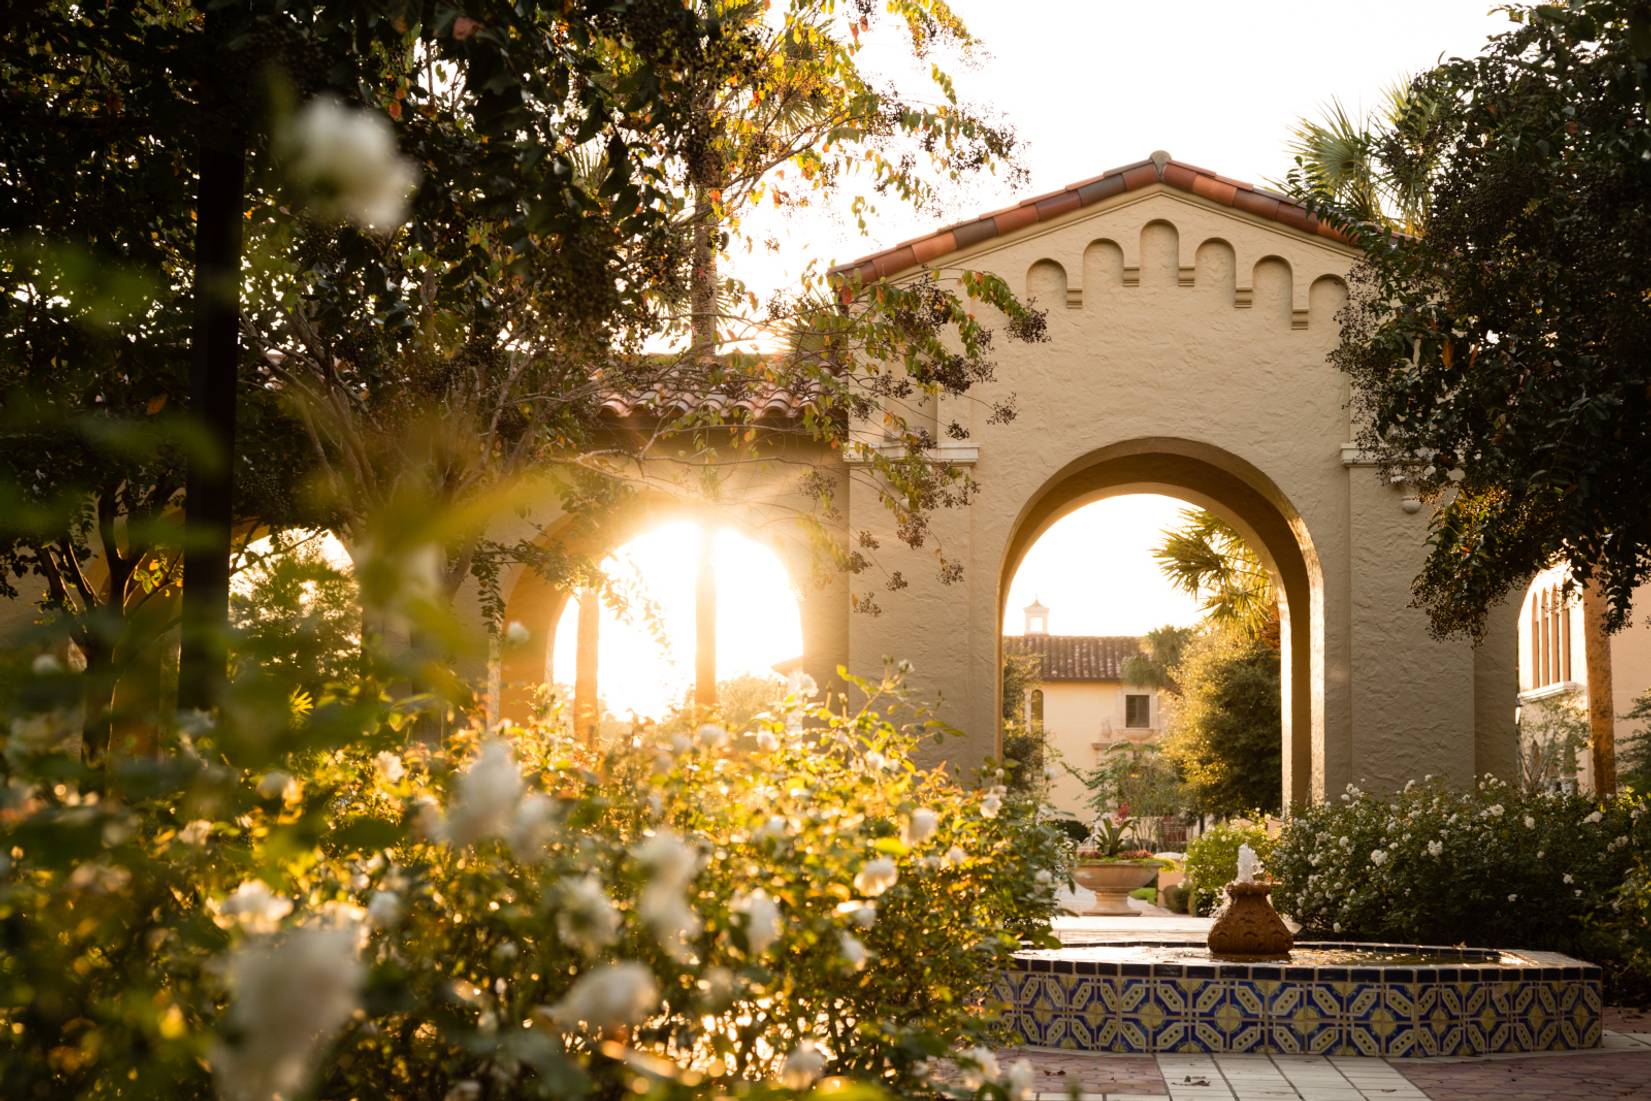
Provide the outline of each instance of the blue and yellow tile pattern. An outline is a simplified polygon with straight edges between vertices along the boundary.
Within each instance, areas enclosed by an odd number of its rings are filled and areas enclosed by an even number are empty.
[[[999,982],[998,996],[1008,1005],[1009,1023],[1021,1040],[1031,1045],[1113,1053],[1267,1053],[1396,1057],[1469,1055],[1592,1048],[1600,1042],[1602,1001],[1600,969],[1565,957],[1545,956],[1539,961],[1490,951],[1439,949],[1451,955],[1440,965],[1344,968],[1214,962],[1124,963],[1065,958],[1062,951],[1025,952]],[[1402,946],[1316,944],[1300,948],[1398,948]]]

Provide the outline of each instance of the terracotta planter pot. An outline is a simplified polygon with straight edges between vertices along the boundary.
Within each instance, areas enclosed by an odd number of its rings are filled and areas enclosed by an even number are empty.
[[[1125,861],[1080,862],[1074,867],[1073,878],[1078,884],[1095,893],[1096,905],[1086,913],[1091,915],[1112,916],[1135,916],[1138,912],[1128,905],[1129,891],[1155,883],[1160,869],[1157,863]]]

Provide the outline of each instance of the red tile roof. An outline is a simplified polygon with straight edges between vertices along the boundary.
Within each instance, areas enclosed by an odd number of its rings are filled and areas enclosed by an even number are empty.
[[[737,392],[655,388],[636,393],[609,392],[601,397],[600,408],[603,413],[622,419],[634,417],[658,417],[673,418],[693,413],[722,417],[741,412],[750,420],[778,419],[796,419],[821,395],[818,387],[802,393],[774,384],[758,384],[742,388]]]
[[[1039,679],[1045,682],[1074,681],[1122,681],[1122,665],[1128,658],[1141,652],[1141,639],[1136,636],[1092,636],[1027,635],[1003,637],[1004,657],[1030,655],[1039,658]]]
[[[885,278],[995,237],[1002,236],[1029,225],[1058,218],[1080,208],[1134,190],[1160,183],[1261,218],[1277,221],[1305,233],[1344,242],[1346,237],[1287,196],[1219,175],[1207,169],[1179,162],[1160,150],[1144,160],[1109,171],[1046,195],[1028,199],[1012,207],[960,223],[833,268],[830,274],[843,278],[856,276],[863,285]]]

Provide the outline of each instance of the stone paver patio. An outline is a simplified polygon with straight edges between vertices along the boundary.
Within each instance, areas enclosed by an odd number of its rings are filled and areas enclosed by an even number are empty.
[[[1451,1059],[1382,1060],[1373,1058],[1245,1055],[1096,1055],[1044,1049],[1010,1048],[998,1054],[1003,1065],[1026,1057],[1037,1073],[1034,1087],[1040,1099],[1079,1097],[1080,1101],[1437,1101],[1587,1101],[1594,1099],[1651,1099],[1651,1016],[1640,1009],[1608,1009],[1601,1048],[1583,1052]],[[1063,940],[1202,939],[1208,921],[1147,911],[1137,918],[1057,918],[1056,931]]]

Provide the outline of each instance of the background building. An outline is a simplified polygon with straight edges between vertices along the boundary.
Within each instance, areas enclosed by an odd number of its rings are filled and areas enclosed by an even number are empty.
[[[1027,693],[1025,720],[1030,728],[1041,724],[1054,773],[1049,800],[1057,809],[1086,820],[1090,817],[1085,789],[1078,779],[1061,767],[1061,761],[1082,772],[1095,767],[1108,747],[1120,741],[1145,742],[1156,738],[1162,727],[1161,705],[1157,691],[1125,685],[1122,676],[1123,662],[1140,651],[1140,638],[1133,636],[1050,635],[1049,609],[1036,600],[1025,608],[1025,634],[1002,638],[1005,660],[1026,656],[1037,661],[1036,681]]]

